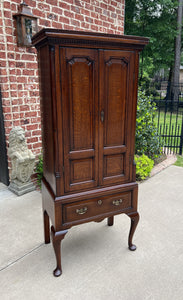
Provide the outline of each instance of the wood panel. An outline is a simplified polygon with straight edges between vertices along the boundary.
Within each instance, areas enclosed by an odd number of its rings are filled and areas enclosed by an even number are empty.
[[[100,148],[99,152],[100,160],[99,174],[100,184],[104,185],[127,182],[129,180],[130,156],[130,125],[132,105],[132,100],[133,80],[133,69],[134,69],[133,52],[127,51],[102,51],[101,49],[100,54],[100,111],[103,115],[100,120],[100,143],[99,141]]]
[[[61,56],[64,62],[65,76],[62,80],[63,94],[63,108],[64,128],[66,129],[64,132],[64,167],[65,191],[71,191],[80,190],[96,186],[98,182],[98,102],[98,58],[97,51],[86,49],[61,49]]]

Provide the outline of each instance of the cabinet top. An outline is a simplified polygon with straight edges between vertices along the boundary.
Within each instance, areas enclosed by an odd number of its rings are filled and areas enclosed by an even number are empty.
[[[44,28],[32,37],[32,44],[37,48],[45,44],[52,45],[57,44],[62,45],[75,46],[79,47],[80,46],[96,48],[103,48],[111,46],[112,47],[119,48],[123,47],[124,48],[130,48],[139,50],[139,51],[143,49],[145,45],[149,43],[149,39],[145,37],[133,36],[121,35],[109,34],[89,32],[77,31],[62,30],[56,29]]]

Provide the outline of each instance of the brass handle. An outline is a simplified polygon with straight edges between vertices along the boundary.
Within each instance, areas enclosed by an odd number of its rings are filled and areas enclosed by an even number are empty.
[[[103,201],[102,203],[102,200],[98,200],[98,204],[101,205],[102,205]]]
[[[102,110],[101,113],[101,121],[103,124],[104,120],[104,110]]]
[[[122,203],[122,199],[118,199],[120,200],[113,200],[112,204],[113,202],[113,206],[114,205],[118,206],[119,205]]]
[[[76,209],[76,213],[81,215],[86,213],[88,209],[87,207],[84,207],[80,209]]]

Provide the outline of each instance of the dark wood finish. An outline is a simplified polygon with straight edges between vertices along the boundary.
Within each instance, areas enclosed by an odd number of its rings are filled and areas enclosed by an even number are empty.
[[[44,221],[44,232],[45,244],[51,243],[50,242],[50,226],[49,217],[46,211],[44,211],[43,219]]]
[[[108,226],[113,226],[114,222],[114,216],[110,217],[108,219]]]
[[[138,223],[139,221],[139,214],[137,213],[133,213],[135,214],[128,214],[128,215],[131,219],[131,226],[129,234],[128,242],[129,248],[131,251],[135,251],[136,250],[136,246],[132,243],[132,239]]]
[[[42,185],[42,193],[43,203],[45,244],[50,242],[50,219],[52,224],[51,233],[57,264],[54,275],[58,276],[62,274],[60,245],[62,240],[70,227],[92,221],[101,222],[104,218],[108,218],[108,226],[112,226],[114,222],[114,215],[125,213],[131,218],[131,226],[129,236],[129,250],[135,250],[132,240],[139,218],[137,210],[137,200],[138,186],[135,180],[134,147],[136,115],[138,68],[138,59],[139,53],[148,42],[147,38],[114,35],[98,34],[47,29],[43,29],[33,37],[33,42],[38,50],[38,56],[41,91],[41,106],[43,146],[44,175]]]
[[[56,260],[57,265],[55,270],[53,272],[54,276],[57,277],[61,275],[62,274],[61,261],[61,242],[64,238],[68,230],[61,231],[55,232],[55,230],[53,226],[51,228],[51,232],[53,247],[55,252]]]

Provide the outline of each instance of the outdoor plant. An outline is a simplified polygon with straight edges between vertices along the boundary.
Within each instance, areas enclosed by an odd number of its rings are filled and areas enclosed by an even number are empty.
[[[149,176],[154,165],[154,161],[146,156],[144,153],[142,156],[135,155],[136,171],[136,179],[139,180],[143,180],[147,178]]]
[[[43,156],[41,155],[40,154],[39,158],[36,168],[37,178],[37,182],[39,187],[41,188],[41,182],[43,175]]]
[[[146,96],[144,91],[139,90],[138,95],[137,111],[136,126],[136,135],[135,152],[138,156],[144,154],[153,159],[154,159],[161,154],[162,149],[162,145],[160,141],[159,134],[158,136],[156,125],[154,120],[156,112],[156,104],[151,101],[151,97],[150,96]]]

